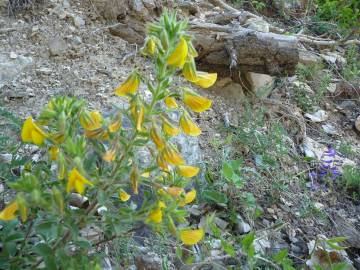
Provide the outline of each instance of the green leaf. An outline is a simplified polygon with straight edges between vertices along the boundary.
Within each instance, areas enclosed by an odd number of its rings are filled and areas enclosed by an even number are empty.
[[[237,256],[236,255],[236,252],[234,248],[230,243],[225,240],[221,240],[221,243],[222,247],[227,254],[233,257]]]
[[[338,243],[346,241],[348,238],[349,237],[334,237],[332,238],[327,240],[326,242],[328,243],[332,242],[330,243]]]
[[[345,262],[340,262],[342,263],[332,264],[332,270],[341,270],[350,269],[349,265]]]
[[[226,204],[228,201],[227,196],[223,193],[213,190],[204,190],[201,195],[202,195],[203,200],[207,201],[208,202],[216,203],[221,204]]]
[[[328,245],[333,249],[338,251],[343,250],[347,249],[346,248],[338,245],[338,244],[330,242],[327,242]]]
[[[280,263],[286,258],[288,253],[287,249],[283,249],[281,250],[276,254],[275,254],[273,258],[274,258],[275,262]]]
[[[53,254],[54,253],[50,247],[50,246],[44,243],[39,243],[34,247],[34,251],[41,256],[42,256],[46,265],[47,269],[57,269]]]
[[[229,163],[224,163],[223,166],[222,171],[223,175],[227,180],[231,181],[234,173],[233,169]]]
[[[255,234],[254,232],[250,232],[243,238],[241,242],[242,246],[242,250],[248,254],[248,255],[252,254],[252,256],[254,251],[253,244],[253,243],[255,239]]]
[[[6,237],[5,242],[17,241],[22,240],[24,239],[24,235],[21,233],[16,233],[11,235],[10,235]]]

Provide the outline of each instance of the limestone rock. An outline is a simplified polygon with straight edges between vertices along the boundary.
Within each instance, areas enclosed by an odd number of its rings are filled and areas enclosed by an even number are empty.
[[[305,65],[311,65],[316,64],[321,62],[321,58],[315,54],[309,51],[299,51],[299,62]]]
[[[68,46],[66,42],[63,38],[59,37],[55,37],[49,41],[48,45],[51,57],[52,56],[60,56],[66,54],[66,53],[68,50]]]
[[[8,54],[0,54],[0,88],[16,79],[26,67],[30,66],[33,62],[33,60],[31,57],[27,57],[19,55],[17,55],[17,57],[12,59]]]
[[[254,93],[258,94],[262,91],[268,90],[272,90],[274,86],[275,78],[271,76],[264,74],[255,73],[251,72],[247,72],[249,73],[246,73],[246,77],[249,83],[250,83],[251,89]]]
[[[319,110],[312,114],[308,113],[307,112],[304,116],[308,119],[309,119],[313,122],[316,123],[325,121],[328,117],[328,115],[326,111],[322,110]]]

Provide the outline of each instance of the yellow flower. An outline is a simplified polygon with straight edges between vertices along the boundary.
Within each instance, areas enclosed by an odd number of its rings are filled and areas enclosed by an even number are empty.
[[[182,37],[181,36],[179,43],[167,59],[167,64],[173,67],[175,67],[182,68],[186,60],[188,53],[188,48],[187,41]]]
[[[173,97],[169,97],[171,96],[167,97],[164,100],[164,101],[166,105],[169,109],[173,109],[178,108],[178,105],[175,98]]]
[[[53,161],[57,160],[58,155],[59,151],[59,148],[55,146],[51,146],[53,147],[50,147],[49,152],[51,161],[52,160]]]
[[[199,136],[201,133],[201,131],[199,127],[195,124],[187,113],[183,113],[181,117],[180,118],[180,125],[184,133],[190,136]]]
[[[114,133],[118,131],[120,129],[121,125],[121,120],[119,119],[115,121],[108,126],[108,129],[110,133]]]
[[[182,72],[183,75],[188,81],[193,82],[197,81],[197,73],[195,63],[193,58],[191,56],[190,59],[188,59],[184,65]]]
[[[162,154],[165,161],[166,162],[171,164],[172,165],[180,165],[184,164],[184,160],[181,156],[177,150],[173,145],[169,144],[163,149],[163,150]]]
[[[80,116],[80,124],[85,130],[92,131],[100,128],[102,125],[103,118],[100,112],[98,111],[92,111],[90,112]]]
[[[129,94],[135,94],[139,86],[140,82],[139,76],[135,73],[132,73],[125,81],[124,83],[119,86],[115,89],[115,94],[119,96],[125,96]]]
[[[148,171],[146,171],[142,173],[141,176],[141,177],[148,178],[150,177],[150,172]]]
[[[48,135],[33,121],[32,117],[28,117],[25,121],[23,125],[21,133],[21,137],[23,142],[33,143],[37,145],[42,145],[47,137]]]
[[[102,155],[103,160],[110,163],[111,162],[115,160],[116,156],[115,157],[116,151],[115,149],[110,149],[108,150],[107,150],[103,156]]]
[[[196,81],[194,81],[195,84],[203,88],[208,88],[212,86],[216,81],[217,77],[217,73],[210,73],[199,71],[198,70],[196,75],[197,77]]]
[[[200,169],[197,167],[184,165],[180,165],[179,167],[178,165],[178,171],[181,176],[190,178],[195,176],[199,173]]]
[[[166,118],[163,118],[163,121],[162,128],[165,134],[169,136],[176,136],[180,133],[180,129],[177,127],[176,127],[169,122]]]
[[[211,100],[201,96],[192,94],[188,92],[185,92],[183,96],[183,102],[192,110],[199,113],[209,109],[211,106],[212,102]]]
[[[165,145],[165,143],[163,139],[159,134],[158,130],[154,124],[150,130],[150,137],[156,146],[159,150],[163,149]]]
[[[133,165],[130,175],[130,180],[133,191],[134,194],[138,194],[138,178],[139,178],[137,166],[135,165]]]
[[[168,187],[167,189],[166,187],[166,192],[172,196],[175,197],[179,197],[184,191],[184,189],[179,187]]]
[[[145,109],[143,105],[141,104],[135,103],[137,102],[132,102],[131,107],[130,105],[130,110],[133,118],[135,122],[136,128],[139,132],[140,131],[142,130],[142,126],[144,119]]]
[[[119,197],[122,202],[125,202],[129,200],[131,196],[132,195],[130,195],[122,189],[119,191]]]
[[[203,238],[205,233],[203,229],[194,229],[196,230],[189,229],[185,229],[180,231],[180,238],[182,242],[186,245],[194,245],[198,243]]]
[[[168,170],[169,172],[169,166],[165,161],[162,155],[160,153],[157,157],[156,162],[157,160],[157,165],[163,170],[167,172]]]
[[[155,209],[150,211],[148,218],[149,221],[151,221],[155,223],[161,223],[163,218],[163,214],[161,209],[162,208],[158,207]]]
[[[85,189],[85,187],[83,186],[88,185],[93,186],[93,183],[88,180],[83,176],[80,174],[76,168],[73,168],[71,172],[69,174],[68,181],[67,185],[66,190],[68,193],[72,191],[74,188],[79,194],[83,194]]]
[[[185,205],[190,203],[193,202],[196,197],[196,191],[197,190],[193,189],[192,190],[188,192],[185,194],[185,198],[183,199],[179,202],[179,206],[185,206]]]
[[[8,221],[11,220],[16,219],[15,213],[19,208],[18,203],[15,201],[14,201],[11,203],[3,209],[0,213],[0,220]]]

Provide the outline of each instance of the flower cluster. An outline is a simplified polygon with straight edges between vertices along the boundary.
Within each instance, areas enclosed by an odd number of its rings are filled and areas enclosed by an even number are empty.
[[[318,187],[318,183],[313,182],[315,181],[317,182],[322,181],[326,178],[328,178],[334,181],[341,175],[340,170],[340,169],[342,165],[341,154],[339,153],[333,148],[329,145],[322,155],[318,166],[316,170],[310,171],[309,176],[313,183],[313,187],[316,188]]]
[[[121,209],[108,214],[106,219],[107,227],[115,227],[126,220],[134,222],[142,221],[159,230],[166,228],[186,245],[194,245],[204,237],[204,228],[187,228],[187,212],[182,208],[196,200],[196,189],[189,189],[190,179],[198,174],[201,169],[185,162],[173,139],[181,133],[191,136],[200,136],[201,130],[191,116],[205,111],[211,107],[212,101],[189,88],[176,89],[172,84],[172,77],[179,73],[188,81],[205,89],[213,85],[218,74],[198,71],[194,63],[197,53],[192,44],[191,37],[186,33],[187,21],[176,21],[176,15],[164,13],[158,23],[148,25],[148,34],[142,52],[154,62],[154,80],[149,79],[136,69],[113,91],[116,95],[126,100],[128,104],[127,109],[115,108],[116,112],[105,118],[100,111],[86,109],[84,101],[64,97],[54,98],[45,107],[36,121],[29,116],[23,124],[21,136],[23,142],[37,145],[48,153],[48,168],[43,170],[24,170],[19,180],[10,186],[18,192],[16,198],[0,214],[0,220],[9,220],[16,219],[16,212],[20,213],[23,222],[43,212],[51,211],[59,215],[59,222],[70,219],[79,226],[84,223],[97,207],[104,206],[108,209]],[[70,205],[70,195],[74,192],[86,196],[90,203],[89,208],[79,216],[75,216]],[[131,207],[132,196],[139,196],[141,190],[145,191],[143,203],[137,208]],[[136,157],[140,148],[146,151],[151,158],[151,164],[145,164]],[[146,100],[139,90],[143,87],[148,89],[152,95],[151,101]],[[168,115],[174,111],[178,112],[179,117],[176,122]],[[129,128],[122,125],[124,119],[132,124]],[[115,202],[114,195],[118,198]]]

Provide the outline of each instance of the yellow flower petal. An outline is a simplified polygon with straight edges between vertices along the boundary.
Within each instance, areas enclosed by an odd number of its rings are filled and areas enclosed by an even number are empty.
[[[141,175],[141,177],[148,178],[150,177],[150,172],[143,172]]]
[[[85,130],[92,131],[101,128],[103,120],[103,118],[100,112],[98,111],[91,111],[85,115],[81,115],[80,118],[80,124]]]
[[[55,146],[51,146],[53,147],[50,147],[49,152],[51,161],[52,160],[53,161],[57,160],[59,152],[59,148]]]
[[[194,245],[201,241],[205,234],[203,229],[192,230],[190,229],[180,230],[180,238],[182,242],[186,245]]]
[[[33,120],[32,117],[28,117],[25,121],[23,125],[21,133],[21,137],[23,142],[33,143],[37,145],[42,145],[48,136]]]
[[[211,106],[212,102],[211,100],[204,97],[198,95],[194,95],[188,92],[185,92],[183,96],[183,102],[192,110],[199,113],[209,109]]]
[[[172,165],[180,165],[184,164],[184,160],[179,153],[175,147],[169,144],[163,150],[162,154],[165,161],[166,162],[171,164]]]
[[[158,204],[158,208],[162,209],[165,208],[166,208],[166,204],[162,201],[159,201]]]
[[[157,207],[159,208],[153,209],[155,210],[150,211],[148,218],[148,220],[149,220],[155,223],[161,223],[163,218],[163,214],[161,208]]]
[[[128,193],[121,189],[119,193],[119,197],[122,202],[126,202],[127,201],[130,199],[131,195],[128,194]]]
[[[151,129],[150,130],[150,134],[149,134],[151,139],[159,150],[163,149],[165,146],[165,142],[161,136],[160,137],[159,132],[157,128],[153,125]]]
[[[102,158],[103,158],[103,160],[110,163],[111,162],[115,160],[116,156],[116,150],[114,149],[110,149],[106,151]]]
[[[174,67],[182,68],[186,60],[188,53],[188,48],[187,41],[182,37],[181,36],[179,43],[167,59],[167,64]]]
[[[190,203],[194,201],[196,197],[196,191],[197,190],[193,189],[192,190],[188,192],[185,194],[185,198],[179,202],[179,206],[185,206],[185,205]]]
[[[115,94],[119,96],[125,96],[129,94],[135,94],[140,84],[140,80],[137,74],[136,73],[132,73],[126,80],[126,81],[115,89]]]
[[[14,201],[4,208],[0,213],[0,220],[4,220],[7,221],[11,220],[16,219],[15,213],[19,208],[18,203],[15,201]]]
[[[203,88],[208,88],[212,86],[216,81],[217,77],[217,73],[210,73],[199,71],[197,71],[197,77],[196,81],[194,81],[195,84]]]
[[[167,172],[169,171],[169,166],[166,162],[161,154],[160,153],[157,157],[156,162],[157,160],[157,165],[163,170]]]
[[[117,120],[115,121],[108,126],[108,129],[110,133],[114,133],[118,131],[120,129],[121,125],[121,120]]]
[[[190,178],[195,176],[199,173],[200,169],[197,167],[184,165],[180,165],[179,167],[178,165],[178,171],[181,176]]]
[[[173,97],[166,97],[164,100],[164,101],[166,105],[169,109],[173,109],[178,108],[178,105],[175,98]]]
[[[88,180],[80,174],[76,168],[73,168],[71,172],[69,173],[67,187],[66,186],[66,190],[68,193],[71,192],[74,188],[79,194],[83,194],[85,190],[85,185],[88,185],[93,186],[93,183]]]
[[[166,192],[172,196],[175,197],[179,197],[184,191],[184,189],[179,187],[168,187],[167,189],[166,187]]]
[[[180,118],[180,125],[184,133],[190,136],[198,136],[201,134],[201,130],[200,129],[192,120],[189,115],[184,113]]]
[[[180,129],[177,127],[171,124],[167,119],[163,118],[163,121],[162,128],[165,134],[169,136],[176,136],[180,133]]]

